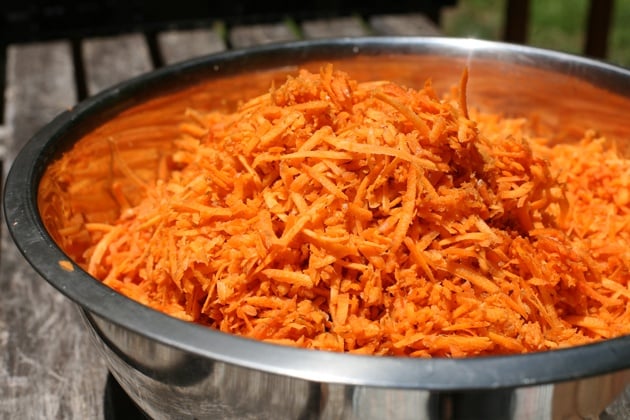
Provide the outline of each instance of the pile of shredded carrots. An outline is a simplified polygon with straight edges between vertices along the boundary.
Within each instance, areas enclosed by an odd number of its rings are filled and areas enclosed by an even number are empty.
[[[466,105],[466,73],[459,88],[446,97],[437,95],[429,82],[419,91],[385,81],[359,83],[329,65],[316,74],[303,70],[261,96],[249,100],[232,113],[188,111],[162,175],[154,184],[141,180],[115,155],[114,162],[141,191],[144,199],[134,206],[119,196],[120,218],[114,223],[85,223],[95,242],[86,252],[88,271],[109,286],[142,303],[179,318],[259,340],[308,348],[366,354],[430,357],[454,357],[531,352],[577,345],[630,333],[630,162],[596,134],[588,132],[580,143],[551,146],[553,139],[531,136],[528,121],[477,112]]]

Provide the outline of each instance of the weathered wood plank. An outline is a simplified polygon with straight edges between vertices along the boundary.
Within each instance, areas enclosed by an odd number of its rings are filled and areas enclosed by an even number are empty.
[[[16,153],[35,132],[55,116],[75,103],[77,94],[74,84],[72,57],[70,44],[65,42],[46,43],[9,46],[7,53],[7,85],[5,93],[5,122],[7,132],[7,151],[10,160]]]
[[[0,371],[0,418],[38,419],[43,418],[85,419],[102,417],[102,398],[106,375],[106,370],[100,358],[94,356],[94,351],[74,305],[40,278],[22,257],[4,229],[2,229],[2,267],[0,281]],[[7,152],[11,159],[34,132],[76,101],[71,47],[66,41],[40,44],[9,46],[7,60],[7,80],[5,116],[6,130],[5,136]]]
[[[163,32],[158,35],[158,41],[165,64],[170,64],[191,58],[226,50],[226,45],[219,32],[219,28],[200,28],[202,29],[182,30],[174,30]]]
[[[279,22],[277,23],[246,25],[239,25],[232,28],[229,32],[229,42],[233,48],[243,48],[258,45],[279,42],[293,41],[299,38],[297,33],[285,22]]]
[[[302,31],[305,38],[310,39],[336,37],[348,37],[365,36],[371,34],[363,21],[360,18],[353,16],[329,19],[325,19],[309,20],[302,23]]]
[[[87,39],[82,43],[82,51],[86,77],[87,90],[89,95],[93,95],[104,89],[117,83],[151,70],[152,66],[149,49],[143,34],[128,34],[119,36]]]
[[[8,127],[4,125],[0,125],[0,163],[4,163],[6,158],[7,153],[8,135],[9,131]],[[6,175],[5,172],[8,168],[8,165],[5,164],[2,170],[0,170],[0,192],[2,187],[4,179]],[[3,229],[0,227],[0,231]],[[1,263],[1,257],[0,259],[0,265]]]
[[[432,21],[422,14],[405,14],[403,15],[377,15],[370,17],[369,22],[370,26],[376,35],[419,36],[440,36],[441,32],[438,26]]]

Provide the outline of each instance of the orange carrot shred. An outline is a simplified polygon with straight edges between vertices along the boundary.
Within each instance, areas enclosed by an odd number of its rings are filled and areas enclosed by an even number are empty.
[[[537,133],[527,120],[482,112],[468,105],[466,68],[457,87],[441,99],[428,82],[417,90],[386,81],[358,82],[329,64],[316,73],[302,70],[230,112],[189,109],[179,120],[181,125],[166,147],[148,157],[117,146],[118,140],[109,140],[110,165],[91,166],[75,174],[71,164],[95,153],[77,146],[48,168],[39,193],[43,197],[71,196],[56,219],[47,202],[40,202],[50,230],[72,258],[104,283],[139,302],[179,318],[235,334],[284,345],[361,354],[425,357],[456,357],[531,352],[583,344],[630,333],[630,193],[630,161],[591,131],[575,143],[558,143]],[[89,201],[90,184],[107,178],[109,193],[102,203]],[[60,260],[61,268],[70,269],[72,265]],[[129,137],[139,142],[141,131]]]

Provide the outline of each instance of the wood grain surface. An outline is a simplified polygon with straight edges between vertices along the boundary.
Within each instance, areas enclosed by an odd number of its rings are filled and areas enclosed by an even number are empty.
[[[102,411],[102,395],[107,371],[101,359],[90,344],[80,319],[77,307],[41,279],[22,257],[4,228],[2,234],[0,272],[0,417],[20,419],[81,418],[100,418]],[[75,104],[77,100],[71,46],[69,42],[52,42],[48,43],[10,46],[7,55],[7,80],[5,116],[6,131],[5,144],[5,169],[9,166],[16,153],[35,132],[59,113]]]
[[[117,83],[149,71],[153,68],[148,45],[143,34],[137,33],[125,35],[84,40],[82,46],[88,94],[92,95]]]
[[[201,28],[185,30],[172,30],[163,32],[158,35],[158,40],[162,58],[166,64],[172,64],[190,58],[218,52],[222,51],[226,49],[226,45],[220,33],[222,27],[218,26],[207,28]]]

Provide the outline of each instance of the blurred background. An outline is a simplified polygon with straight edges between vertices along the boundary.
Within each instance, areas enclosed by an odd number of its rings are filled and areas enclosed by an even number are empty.
[[[529,11],[526,43],[535,46],[553,49],[572,53],[581,54],[587,41],[588,28],[591,9],[591,0],[554,1],[544,0],[530,0],[526,2],[513,2],[517,3],[528,3]],[[460,36],[496,40],[501,40],[504,34],[507,0],[459,0],[456,6],[445,8],[442,13],[442,25],[444,33],[450,36]],[[626,0],[592,0],[593,4],[598,2],[600,7],[611,8],[609,25],[607,37],[601,34],[606,40],[607,51],[604,58],[619,65],[630,66],[630,1]]]
[[[630,26],[626,24],[630,19],[630,0],[581,0],[559,1],[537,0],[391,0],[379,2],[370,2],[351,0],[321,0],[316,2],[248,1],[213,2],[208,0],[81,0],[2,0],[0,7],[0,43],[18,42],[76,35],[86,36],[140,28],[145,32],[162,28],[166,25],[196,25],[214,23],[219,19],[227,24],[256,22],[283,19],[301,20],[320,16],[359,14],[363,16],[376,13],[423,13],[437,24],[444,35],[470,37],[494,40],[505,40],[606,59],[619,65],[630,66]],[[589,42],[593,43],[588,53],[586,47]]]
[[[236,26],[281,22],[292,31],[291,39],[303,38],[302,23],[309,20],[342,17],[353,17],[362,24],[367,33],[373,33],[370,17],[380,15],[419,15],[423,17],[421,34],[436,33],[451,37],[470,37],[524,44],[588,56],[630,68],[630,26],[626,24],[630,19],[630,0],[388,0],[377,2],[361,0],[322,0],[307,2],[287,2],[279,0],[235,0],[218,2],[207,0],[0,0],[0,92],[4,91],[6,80],[7,47],[14,44],[63,39],[71,44],[80,99],[85,97],[80,44],[86,38],[129,33],[142,33],[150,50],[152,62],[157,68],[163,64],[157,42],[157,34],[166,30],[178,29],[212,28],[227,48],[233,48],[229,35]],[[0,94],[0,127],[2,123],[4,100]]]

